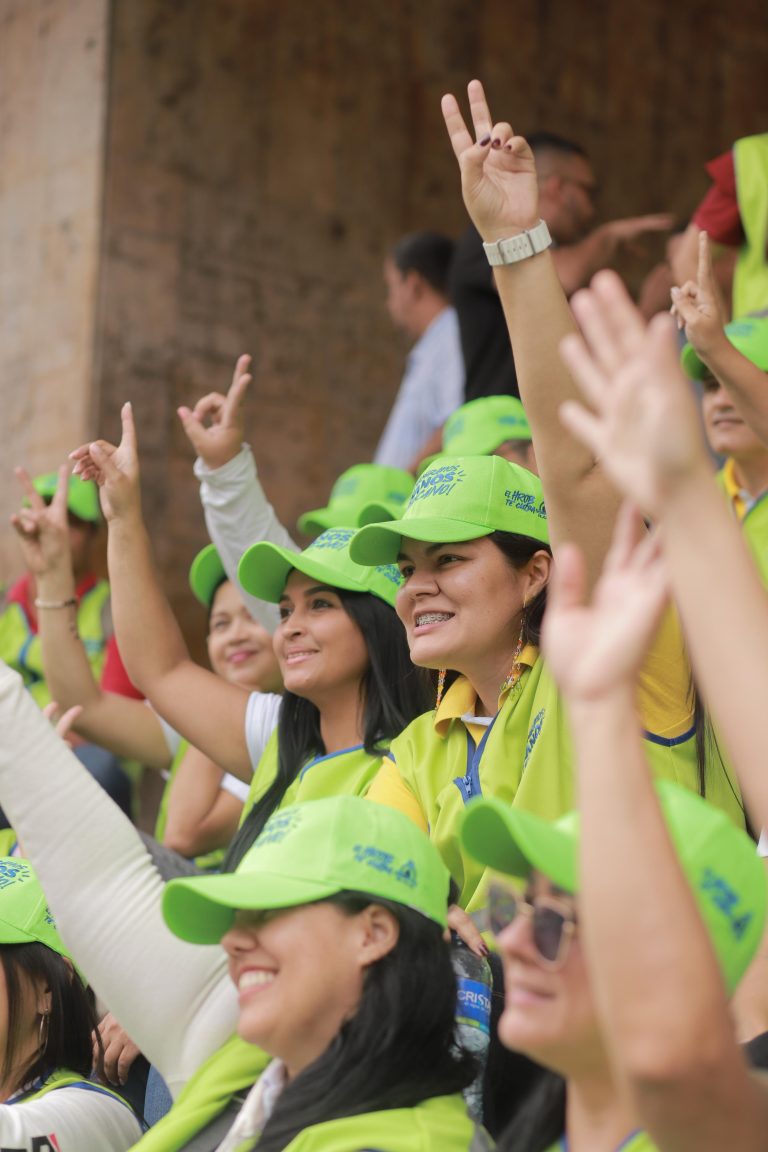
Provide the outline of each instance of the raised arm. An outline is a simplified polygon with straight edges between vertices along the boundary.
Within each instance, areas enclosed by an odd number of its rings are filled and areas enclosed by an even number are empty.
[[[116,448],[101,440],[73,452],[76,472],[99,483],[103,511],[108,524],[108,557],[114,621],[121,651],[131,678],[173,728],[226,769],[248,781],[252,771],[245,735],[245,721],[248,693],[193,662],[155,570],[149,538],[142,518],[135,430],[131,405],[122,408],[122,441]]]
[[[559,405],[576,394],[574,384],[557,351],[560,338],[576,329],[549,249],[536,255],[496,269],[496,283],[509,328],[522,398],[532,429],[537,461],[544,490],[552,540],[555,544],[572,538],[583,547],[591,583],[596,578],[608,547],[619,500],[590,452],[576,439],[563,435],[557,416]],[[465,205],[483,240],[490,243],[531,229],[539,222],[538,191],[533,154],[524,139],[514,135],[509,123],[493,123],[481,84],[475,80],[467,88],[476,143],[467,129],[454,96],[443,97],[442,112],[460,168]]]
[[[657,524],[674,597],[682,622],[696,677],[721,740],[736,771],[756,826],[768,826],[768,775],[765,771],[763,714],[768,691],[768,604],[753,560],[714,480],[690,387],[680,368],[673,320],[660,314],[645,328],[618,277],[606,271],[598,275],[582,300],[597,322],[585,328],[587,344],[577,338],[567,340],[562,350],[590,405],[590,410],[571,403],[563,409],[563,420],[600,458],[619,488]],[[723,632],[723,614],[727,615],[727,633]]]
[[[38,873],[64,940],[98,993],[168,1082],[174,1095],[189,1076],[233,1031],[237,1017],[236,993],[227,976],[225,958],[222,950],[188,945],[173,936],[165,926],[160,909],[163,884],[136,831],[57,736],[29,696],[18,675],[0,663],[0,802]]]
[[[635,702],[638,671],[665,605],[667,578],[655,539],[644,534],[641,520],[629,510],[620,519],[613,547],[591,604],[586,602],[584,564],[577,548],[560,549],[544,627],[544,650],[567,705],[576,750],[580,815],[580,919],[592,990],[618,1079],[632,1101],[640,1123],[663,1152],[757,1152],[764,1148],[768,1119],[768,1088],[752,1078],[736,1040],[719,965],[667,830],[644,756]]]
[[[240,587],[237,574],[238,563],[245,550],[253,543],[264,540],[298,551],[298,547],[278,519],[259,482],[252,451],[244,441],[245,429],[242,405],[247,386],[251,381],[249,355],[241,355],[236,364],[228,394],[208,393],[193,408],[181,407],[178,413],[187,436],[197,454],[193,471],[200,482],[200,495],[209,535],[221,557],[228,576],[237,585],[251,614],[271,632],[276,628],[279,616],[276,606],[257,599]]]
[[[659,213],[608,221],[596,227],[580,241],[572,244],[565,244],[554,249],[552,256],[560,281],[567,296],[582,288],[598,270],[611,266],[623,248],[631,246],[646,235],[669,231],[675,220],[670,214]]]
[[[702,231],[699,235],[697,279],[672,290],[673,311],[693,348],[712,373],[727,389],[745,420],[759,437],[768,445],[768,377],[765,371],[744,356],[728,339],[724,331],[723,312],[719,299],[707,233]]]
[[[77,630],[77,610],[68,536],[66,499],[68,470],[66,465],[60,469],[58,489],[50,505],[46,505],[23,468],[16,469],[28,502],[11,520],[19,538],[25,564],[35,577],[38,603],[38,624],[45,674],[51,696],[64,711],[79,704],[80,710],[72,726],[77,734],[123,757],[134,759],[160,770],[168,767],[171,757],[160,723],[150,708],[136,700],[103,691],[95,680],[87,655]]]

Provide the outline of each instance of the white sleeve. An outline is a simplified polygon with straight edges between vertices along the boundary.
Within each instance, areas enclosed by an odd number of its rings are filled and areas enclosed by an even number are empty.
[[[278,722],[281,697],[273,694],[253,692],[248,698],[245,725],[245,738],[253,770],[255,772],[270,738]]]
[[[0,804],[37,871],[63,939],[96,991],[148,1059],[155,1064],[175,1096],[194,1070],[235,1031],[238,1013],[235,989],[228,978],[225,955],[219,946],[193,946],[174,937],[164,924],[160,906],[164,885],[133,826],[76,759],[37,708],[18,675],[0,662]]]
[[[171,758],[175,758],[181,744],[182,738],[178,732],[154,709],[149,701],[145,700],[145,705],[152,710],[158,721],[162,730]]]
[[[768,833],[762,829],[759,840],[757,850],[758,855],[762,857],[768,857]]]
[[[130,1108],[96,1088],[67,1086],[55,1089],[40,1097],[26,1102],[0,1105],[0,1148],[5,1152],[38,1152],[56,1149],[60,1152],[126,1152],[141,1138],[141,1126]]]
[[[244,444],[239,454],[219,469],[209,469],[199,457],[194,463],[194,474],[200,482],[200,496],[210,539],[216,547],[229,578],[237,583],[249,611],[269,632],[274,632],[279,619],[277,606],[253,597],[243,589],[237,580],[237,569],[240,558],[249,546],[263,540],[297,552],[299,548],[278,519],[259,482],[251,448]]]
[[[243,803],[247,800],[249,792],[249,785],[228,773],[224,773],[220,785],[220,789],[228,793]]]

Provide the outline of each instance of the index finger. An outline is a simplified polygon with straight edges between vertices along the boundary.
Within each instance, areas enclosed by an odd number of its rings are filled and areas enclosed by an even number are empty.
[[[441,108],[446,127],[456,158],[460,159],[467,149],[471,148],[473,143],[471,136],[467,128],[456,99],[452,94],[447,94],[442,97]]]
[[[133,455],[137,456],[137,448],[135,426],[132,408],[130,401],[123,404],[121,411],[122,433],[121,445],[131,450]]]
[[[23,466],[19,466],[14,469],[15,475],[19,481],[31,507],[37,511],[42,510],[45,506],[45,501],[35,487],[33,482],[27,470]]]
[[[714,291],[713,282],[714,278],[712,265],[711,254],[708,235],[706,231],[701,231],[698,240],[698,258],[697,279],[699,288],[711,293]]]
[[[58,473],[58,479],[56,491],[51,502],[51,509],[58,514],[66,513],[68,501],[69,475],[69,466],[66,464],[59,466]]]

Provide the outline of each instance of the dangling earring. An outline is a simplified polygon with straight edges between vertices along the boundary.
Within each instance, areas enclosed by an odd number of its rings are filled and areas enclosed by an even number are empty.
[[[50,1015],[49,1011],[41,1014],[38,1038],[38,1056],[40,1057],[44,1055],[47,1049],[49,1035]]]
[[[435,713],[439,708],[443,695],[447,669],[441,668],[438,675],[436,700],[435,703]]]
[[[507,691],[512,689],[519,680],[522,670],[519,660],[523,646],[526,629],[526,615],[527,599],[524,598],[523,606],[521,616],[521,623],[519,637],[512,658],[512,666],[509,672],[500,686],[499,691],[500,696]]]

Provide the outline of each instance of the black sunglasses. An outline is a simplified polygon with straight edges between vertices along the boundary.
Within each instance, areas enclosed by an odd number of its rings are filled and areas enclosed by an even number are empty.
[[[577,922],[576,914],[555,896],[538,896],[531,899],[521,896],[508,886],[497,881],[491,881],[487,891],[487,907],[473,918],[482,930],[489,930],[497,937],[520,914],[530,919],[534,946],[545,965],[552,970],[560,969],[566,961],[571,941],[576,932]]]

